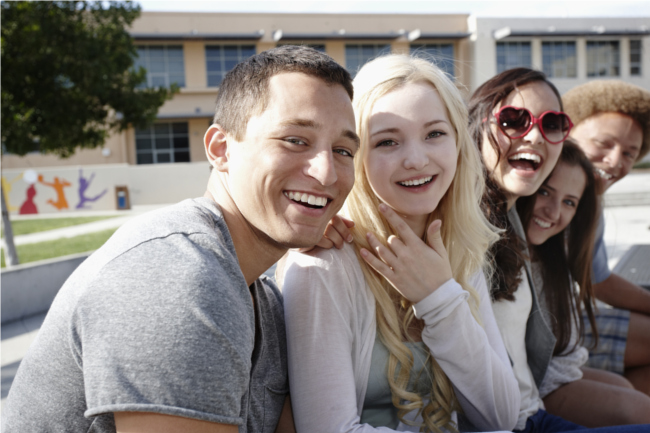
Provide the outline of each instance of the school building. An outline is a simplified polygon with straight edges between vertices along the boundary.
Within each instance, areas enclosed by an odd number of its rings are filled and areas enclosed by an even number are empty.
[[[35,153],[21,156],[2,154],[2,181],[9,211],[65,212],[80,209],[114,209],[118,206],[117,187],[127,191],[130,205],[170,203],[203,194],[209,172],[203,149],[203,136],[210,123],[220,82],[225,74],[238,62],[256,53],[284,44],[303,44],[325,52],[353,73],[368,60],[383,53],[425,52],[454,79],[463,94],[468,95],[483,82],[502,70],[517,66],[526,66],[544,70],[562,92],[591,79],[611,77],[628,81],[650,90],[650,31],[648,18],[530,19],[479,18],[464,14],[265,14],[144,12],[130,30],[138,50],[137,64],[147,68],[147,86],[158,86],[178,83],[181,91],[162,106],[155,124],[143,130],[131,129],[112,135],[101,149],[79,151],[69,159]]]

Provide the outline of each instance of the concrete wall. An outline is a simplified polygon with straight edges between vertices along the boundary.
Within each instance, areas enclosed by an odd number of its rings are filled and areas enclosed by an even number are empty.
[[[90,253],[83,253],[45,261],[41,261],[36,264],[19,265],[9,270],[2,270],[1,275],[2,280],[1,295],[1,320],[3,324],[29,316],[47,311],[60,288],[72,272],[88,257]]]
[[[2,176],[8,209],[12,213],[33,213],[42,214],[68,212],[73,213],[80,210],[112,210],[117,208],[115,190],[116,186],[126,186],[129,191],[131,205],[145,205],[174,203],[184,199],[204,195],[209,175],[209,163],[204,162],[144,165],[130,165],[126,164],[56,167],[27,170],[3,169]],[[42,179],[32,183],[28,182],[30,174]],[[100,196],[96,201],[84,201],[81,197],[92,198]],[[30,194],[35,192],[35,196],[29,201]],[[83,191],[84,181],[89,186]],[[28,191],[33,187],[32,193]]]

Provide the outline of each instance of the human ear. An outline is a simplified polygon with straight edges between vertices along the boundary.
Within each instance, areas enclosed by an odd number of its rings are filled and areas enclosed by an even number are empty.
[[[220,125],[214,124],[208,128],[204,137],[204,144],[207,158],[209,162],[215,170],[222,172],[228,172],[228,145],[229,137]]]

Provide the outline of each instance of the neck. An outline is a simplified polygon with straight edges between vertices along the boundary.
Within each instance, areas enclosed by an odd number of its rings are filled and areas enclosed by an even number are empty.
[[[235,249],[239,265],[248,286],[252,284],[269,268],[283,256],[287,249],[275,243],[263,233],[253,227],[240,212],[229,192],[227,184],[219,173],[213,172],[208,183],[208,189],[204,196],[213,200],[220,207],[231,236]]]
[[[517,200],[518,196],[509,195],[508,194],[506,199],[507,201],[507,210],[509,211],[515,204]]]

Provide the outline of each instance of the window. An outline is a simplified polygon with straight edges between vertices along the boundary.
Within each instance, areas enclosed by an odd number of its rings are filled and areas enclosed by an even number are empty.
[[[641,39],[637,40],[630,40],[630,76],[641,76],[641,56],[642,50]]]
[[[346,69],[354,76],[363,65],[370,60],[381,55],[391,53],[391,46],[388,44],[354,44],[352,45],[346,45],[345,47]]]
[[[587,41],[587,77],[615,76],[619,76],[620,55],[619,50],[619,41]]]
[[[410,53],[424,52],[432,56],[435,60],[435,64],[441,69],[449,75],[452,80],[455,76],[454,69],[454,49],[452,44],[412,44],[410,47]]]
[[[137,46],[138,57],[135,62],[136,68],[141,66],[147,70],[147,78],[145,87],[168,87],[175,82],[181,87],[185,86],[183,47],[179,46]]]
[[[137,164],[190,162],[188,124],[185,122],[176,122],[174,123],[156,123],[145,129],[136,129],[135,133],[136,141],[136,150]]]
[[[497,42],[497,73],[517,67],[531,67],[531,46],[530,42]]]
[[[571,41],[560,41],[556,42],[542,42],[542,56],[543,70],[546,75],[553,78],[562,77],[566,77],[573,78],[577,77],[576,43]]]
[[[205,47],[208,85],[210,87],[219,86],[227,73],[234,68],[236,64],[256,54],[256,49],[255,45],[209,45]]]

